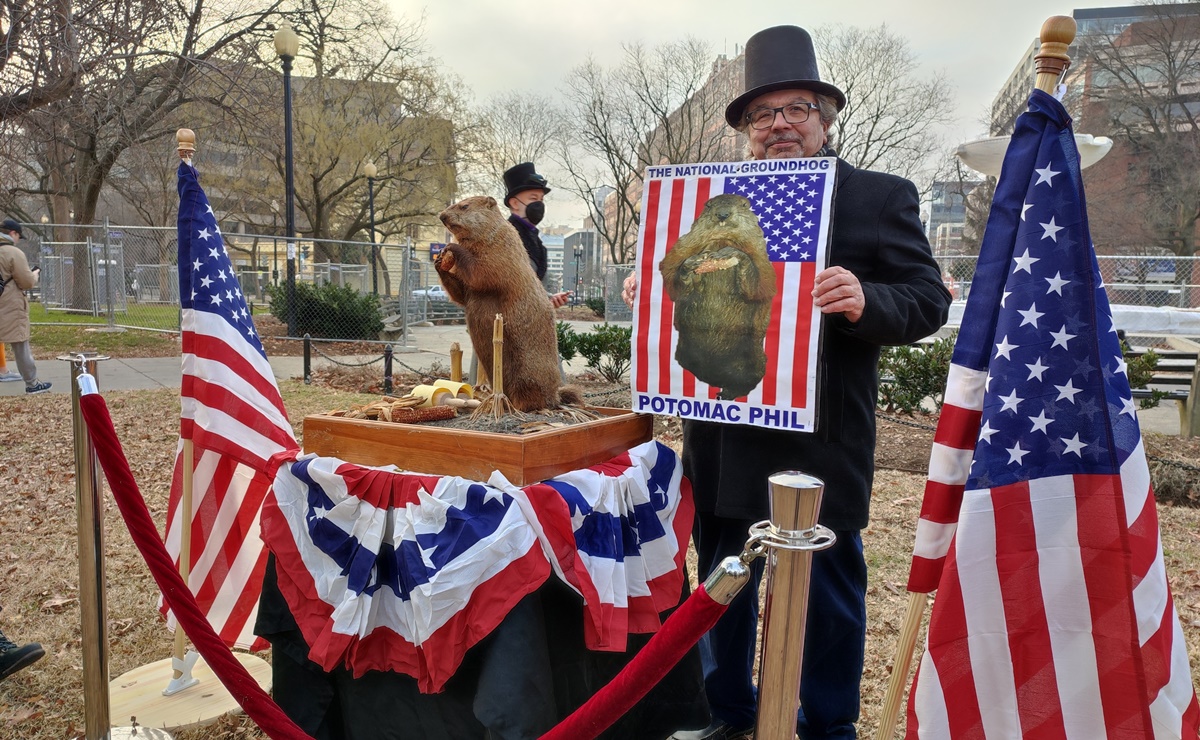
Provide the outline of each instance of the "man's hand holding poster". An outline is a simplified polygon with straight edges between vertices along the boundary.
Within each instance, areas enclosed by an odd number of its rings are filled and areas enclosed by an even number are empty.
[[[816,422],[816,370],[820,323],[812,298],[814,276],[825,267],[836,159],[832,158],[795,159],[657,166],[648,168],[644,184],[636,267],[640,287],[634,311],[633,362],[631,376],[634,410],[696,419],[811,432]]]

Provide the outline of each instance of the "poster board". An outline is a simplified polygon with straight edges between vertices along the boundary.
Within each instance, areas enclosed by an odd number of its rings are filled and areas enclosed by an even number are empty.
[[[666,165],[646,168],[637,247],[638,294],[633,313],[632,401],[635,411],[726,423],[811,432],[817,423],[817,362],[821,322],[811,296],[815,275],[826,267],[837,159],[825,157],[740,162]]]

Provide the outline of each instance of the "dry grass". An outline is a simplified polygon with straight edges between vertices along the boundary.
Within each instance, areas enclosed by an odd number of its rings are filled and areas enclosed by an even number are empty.
[[[68,397],[59,394],[13,399],[0,407],[0,476],[4,504],[0,516],[0,628],[15,641],[40,641],[47,650],[47,658],[0,684],[0,738],[60,739],[77,737],[83,728],[80,627],[71,417]],[[869,627],[861,736],[873,738],[907,601],[904,587],[915,523],[919,512],[922,477],[904,469],[922,468],[928,455],[929,430],[888,422],[880,425],[880,469],[875,479],[872,525],[863,533],[871,575],[868,597]],[[155,611],[156,590],[110,499],[105,508],[111,672],[113,676],[168,655],[172,644]],[[162,390],[105,394],[135,476],[157,523],[163,525],[179,410],[176,391]],[[1200,509],[1160,505],[1164,551],[1190,654],[1200,657]],[[286,404],[297,427],[304,415],[372,399],[352,391],[360,386],[357,379],[335,388],[318,388],[291,381],[281,384]],[[230,718],[202,730],[177,735],[180,740],[207,738],[252,740],[265,737],[245,718]],[[1154,454],[1190,461],[1200,458],[1196,447],[1173,438],[1147,439]],[[628,404],[620,389],[584,383],[585,393],[607,405]],[[659,438],[678,447],[678,425],[660,420],[656,428]],[[919,427],[933,424],[931,420],[918,420]]]

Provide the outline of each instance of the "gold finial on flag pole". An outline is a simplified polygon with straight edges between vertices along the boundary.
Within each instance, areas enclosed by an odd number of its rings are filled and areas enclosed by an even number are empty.
[[[192,129],[182,128],[177,130],[176,136],[178,153],[181,159],[190,164],[195,150],[196,135]]]
[[[1035,68],[1036,72],[1035,87],[1045,92],[1052,94],[1071,62],[1068,50],[1076,35],[1076,21],[1070,16],[1052,16],[1043,23],[1039,36],[1041,44],[1035,59]]]

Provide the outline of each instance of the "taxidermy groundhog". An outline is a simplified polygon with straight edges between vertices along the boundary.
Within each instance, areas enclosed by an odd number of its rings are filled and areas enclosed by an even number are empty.
[[[439,217],[458,242],[446,245],[434,263],[441,281],[450,299],[464,307],[470,338],[481,367],[490,375],[493,365],[493,324],[496,313],[503,314],[505,327],[503,350],[503,391],[517,410],[528,411],[558,407],[560,401],[560,376],[553,308],[546,292],[533,271],[517,230],[500,214],[495,198],[478,196],[465,199],[443,211]],[[568,402],[578,401],[578,394],[563,393],[561,401]]]
[[[770,317],[771,302],[777,291],[776,274],[769,258],[762,230],[747,198],[723,194],[710,199],[689,232],[679,238],[658,266],[668,295],[674,303],[674,327],[679,332],[675,360],[700,380],[721,390],[717,397],[727,400],[745,396],[762,381],[767,364],[763,344]]]

